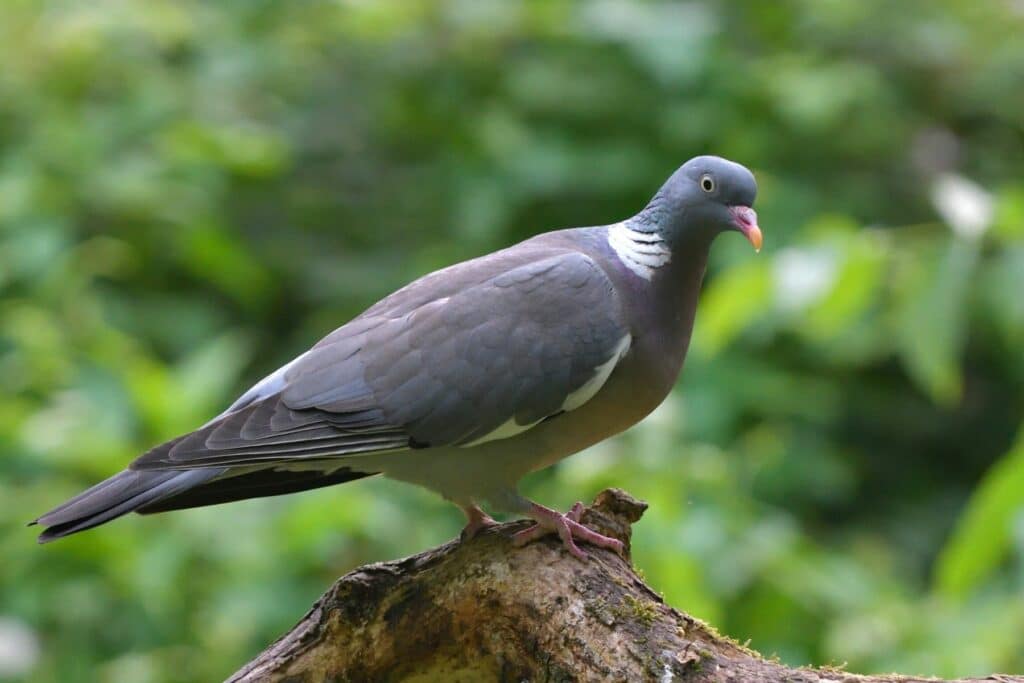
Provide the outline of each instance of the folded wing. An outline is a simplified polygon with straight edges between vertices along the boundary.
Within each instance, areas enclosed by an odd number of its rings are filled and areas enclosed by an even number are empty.
[[[397,450],[473,444],[516,434],[555,414],[579,407],[599,389],[631,342],[616,294],[606,275],[588,256],[565,250],[485,276],[461,289],[442,291],[434,299],[421,289],[431,287],[430,279],[419,280],[328,336],[307,353],[253,387],[226,412],[197,431],[149,451],[131,465],[132,469],[182,469],[260,466],[277,467]]]

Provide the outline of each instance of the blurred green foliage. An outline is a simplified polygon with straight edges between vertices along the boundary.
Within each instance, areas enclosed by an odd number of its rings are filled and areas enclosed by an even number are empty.
[[[335,576],[358,564],[415,552],[454,536],[462,523],[458,512],[427,492],[375,480],[293,496],[145,518],[135,517],[40,548],[22,523],[121,467],[144,448],[201,424],[240,391],[376,300],[419,274],[555,227],[611,222],[635,212],[679,163],[697,153],[721,153],[756,170],[767,249],[756,258],[742,240],[726,236],[716,245],[693,344],[678,392],[641,427],[526,481],[526,493],[562,507],[614,484],[652,502],[635,535],[636,562],[667,600],[788,663],[847,663],[851,669],[953,676],[1024,669],[1024,404],[1024,11],[1016,1],[539,2],[493,0],[356,2],[7,1],[0,5],[0,628],[0,678],[39,681],[200,681],[221,679],[294,622]]]

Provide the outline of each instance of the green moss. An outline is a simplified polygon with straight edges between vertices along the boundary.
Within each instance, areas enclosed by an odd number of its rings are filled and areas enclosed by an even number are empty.
[[[600,597],[586,601],[585,606],[586,611],[593,615],[599,621],[607,626],[612,626],[615,622],[617,618],[621,618],[621,615],[617,614],[616,610],[612,609],[604,598]]]
[[[748,655],[760,659],[765,659],[764,655],[749,647],[750,640],[748,639],[745,643],[741,643],[733,638],[719,632],[717,628],[695,617],[690,617],[694,625],[705,632],[710,639],[727,643]],[[681,633],[680,636],[685,638],[685,634]]]
[[[625,601],[634,618],[644,624],[645,626],[650,627],[657,618],[657,611],[653,603],[648,601],[636,598],[631,595],[626,595]]]

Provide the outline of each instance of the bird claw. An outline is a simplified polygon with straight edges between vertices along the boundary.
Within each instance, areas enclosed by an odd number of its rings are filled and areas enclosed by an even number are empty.
[[[467,517],[467,523],[460,534],[460,539],[463,541],[471,540],[481,531],[498,525],[498,522],[484,512],[475,505],[462,508]]]
[[[580,519],[585,506],[579,501],[565,514],[533,503],[529,513],[536,523],[532,526],[512,535],[513,546],[520,547],[552,533],[557,533],[567,550],[580,560],[588,558],[588,554],[576,545],[575,540],[579,540],[598,547],[610,549],[621,555],[624,551],[624,544],[617,539],[602,535],[581,524]]]
[[[581,501],[577,501],[570,509],[565,516],[571,520],[578,523],[581,521],[581,517],[585,507]]]

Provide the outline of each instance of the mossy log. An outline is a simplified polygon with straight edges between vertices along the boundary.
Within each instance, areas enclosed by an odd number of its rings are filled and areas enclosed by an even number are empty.
[[[767,659],[670,606],[635,573],[627,557],[584,545],[591,559],[581,562],[565,551],[556,537],[514,549],[508,536],[528,523],[514,522],[487,529],[469,542],[456,541],[405,559],[360,567],[339,579],[295,627],[228,680],[235,682],[493,681],[538,682],[603,681],[786,681],[792,683],[861,683],[935,680],[900,676],[859,676],[835,669],[791,668]],[[631,524],[639,520],[647,505],[611,488],[601,493],[583,515],[584,524],[629,544]],[[1024,683],[1024,677],[992,676],[984,680]]]

